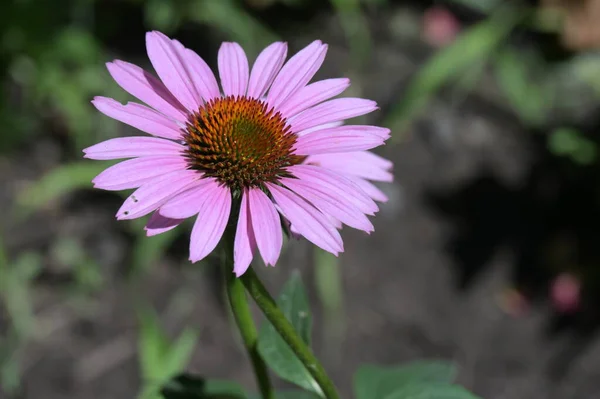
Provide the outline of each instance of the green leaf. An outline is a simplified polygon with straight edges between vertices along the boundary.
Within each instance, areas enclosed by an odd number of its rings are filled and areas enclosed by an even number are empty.
[[[320,389],[308,371],[271,324],[266,320],[259,332],[258,348],[259,352],[265,361],[279,377],[310,391],[321,394]],[[308,302],[299,273],[295,271],[284,287],[277,302],[282,311],[306,344],[310,346],[310,338],[312,321]]]
[[[385,367],[370,365],[366,365],[359,368],[356,373],[354,379],[354,387],[356,399],[381,399],[386,398],[400,387],[411,384],[420,383],[429,383],[450,384],[454,379],[456,375],[456,369],[454,365],[450,363],[442,361],[418,361],[407,365],[392,367]]]
[[[149,309],[139,310],[140,328],[139,346],[140,360],[140,367],[144,383],[144,387],[142,397],[152,397],[152,393],[157,390],[161,386],[181,372],[189,361],[198,337],[197,331],[190,329],[186,329],[172,344],[161,328],[157,315]]]
[[[17,210],[21,216],[25,216],[32,212],[38,211],[51,202],[78,189],[87,188],[92,188],[91,180],[109,165],[109,163],[101,162],[80,161],[64,165],[56,168],[45,175],[28,187],[17,196]]]
[[[208,380],[187,374],[182,374],[165,384],[161,392],[164,399],[245,399],[246,395],[242,387],[235,382],[224,380]]]
[[[458,78],[471,69],[473,65],[488,60],[496,49],[507,37],[517,23],[525,16],[522,8],[504,7],[493,14],[486,20],[475,25],[462,33],[453,44],[436,53],[418,73],[409,85],[399,102],[393,106],[383,125],[402,130],[423,110],[432,96],[444,85]]]
[[[529,54],[521,53],[506,46],[495,58],[495,71],[499,86],[502,90],[514,109],[527,125],[538,126],[543,120],[550,105],[551,93],[542,81],[535,82],[534,75],[540,75],[529,69],[534,69],[539,61]]]
[[[276,399],[317,399],[320,397],[315,394],[311,392],[305,391],[280,391],[275,394]],[[262,395],[258,394],[248,396],[248,399],[262,399]]]
[[[399,387],[394,391],[384,396],[380,399],[479,399],[478,397],[462,387],[456,385],[452,385],[435,383],[415,383]]]

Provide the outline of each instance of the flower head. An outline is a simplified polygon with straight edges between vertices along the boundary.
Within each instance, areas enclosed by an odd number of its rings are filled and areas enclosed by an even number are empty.
[[[324,60],[327,46],[316,40],[285,62],[287,51],[286,43],[276,42],[264,49],[257,58],[251,70],[244,52],[237,43],[223,43],[217,56],[221,88],[207,64],[192,50],[158,32],[148,32],[146,41],[149,58],[160,80],[135,65],[120,61],[107,64],[110,74],[121,87],[148,105],[133,103],[122,104],[109,98],[96,97],[92,103],[104,114],[146,132],[154,137],[126,137],[112,139],[85,149],[85,157],[99,160],[131,158],[106,169],[93,180],[95,187],[109,190],[138,189],[126,199],[117,213],[117,219],[133,219],[152,213],[146,229],[148,235],[156,235],[174,228],[188,218],[196,216],[190,242],[190,260],[194,262],[206,257],[217,246],[231,217],[236,218],[234,252],[234,271],[238,276],[244,273],[258,249],[266,265],[274,265],[278,260],[282,244],[282,220],[290,225],[292,231],[333,254],[343,251],[343,243],[338,230],[344,224],[370,233],[374,228],[367,217],[379,210],[374,201],[386,201],[385,195],[367,180],[392,181],[391,162],[367,151],[382,144],[389,136],[389,129],[373,126],[341,125],[345,119],[369,113],[377,108],[373,101],[357,98],[334,98],[349,86],[349,79],[328,79],[309,84]]]

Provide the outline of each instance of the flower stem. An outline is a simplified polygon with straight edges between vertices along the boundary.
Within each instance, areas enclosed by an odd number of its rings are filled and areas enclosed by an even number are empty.
[[[326,399],[339,399],[339,396],[333,383],[326,373],[322,365],[314,355],[311,350],[298,335],[294,328],[277,305],[252,268],[249,268],[240,278],[247,291],[253,298],[259,307],[280,335],[289,346],[311,375],[320,387]]]
[[[257,330],[255,326],[247,299],[243,284],[233,273],[233,245],[226,245],[223,264],[223,268],[226,278],[226,285],[230,306],[252,364],[256,380],[263,399],[275,399],[275,394],[272,387],[266,365],[259,353],[257,344],[258,340]]]

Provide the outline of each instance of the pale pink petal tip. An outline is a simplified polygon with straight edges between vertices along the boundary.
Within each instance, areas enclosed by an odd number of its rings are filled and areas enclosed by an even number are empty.
[[[218,53],[218,67],[223,91],[226,96],[242,96],[246,94],[249,77],[249,67],[247,58],[245,53],[241,46],[237,43],[231,42],[224,42],[221,46]]]
[[[248,210],[248,195],[246,190],[242,196],[234,244],[234,272],[238,278],[247,270],[251,263],[253,256],[254,247],[256,246],[252,229],[250,218],[250,214]]]
[[[182,223],[185,219],[175,219],[167,218],[161,215],[156,211],[150,218],[148,222],[144,228],[148,237],[153,236],[169,231],[173,229]]]

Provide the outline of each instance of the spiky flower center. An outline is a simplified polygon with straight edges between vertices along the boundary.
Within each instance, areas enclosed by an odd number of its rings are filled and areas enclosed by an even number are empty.
[[[256,99],[238,96],[229,96],[214,99],[204,105],[190,118],[184,136],[187,147],[187,156],[190,168],[201,171],[207,176],[214,177],[234,190],[240,190],[246,187],[260,187],[263,183],[276,181],[278,177],[286,174],[284,168],[301,162],[303,158],[292,154],[292,149],[297,136],[290,131],[290,127],[280,113],[270,109],[266,103]]]

